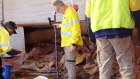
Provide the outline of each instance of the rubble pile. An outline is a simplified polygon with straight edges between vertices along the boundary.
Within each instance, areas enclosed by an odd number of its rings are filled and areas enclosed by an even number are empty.
[[[4,59],[5,62],[14,66],[15,68],[15,72],[18,72],[14,74],[17,76],[15,77],[20,77],[17,79],[19,79],[28,75],[32,72],[37,72],[54,73],[52,72],[56,70],[55,64],[56,66],[56,60],[55,62],[56,54],[54,50],[54,44],[50,42],[37,42],[29,53],[26,53],[14,58],[10,59]],[[96,47],[93,45],[88,43],[88,46],[92,49],[90,50],[85,46],[87,45],[80,46],[78,52],[78,56],[76,60],[76,64],[77,79],[99,79],[99,74],[98,67],[96,59]],[[63,49],[62,49],[59,44],[58,49],[58,53],[59,63],[58,61],[59,67],[59,71],[62,71],[64,73],[61,77],[61,79],[66,79],[67,77],[66,69],[64,63],[65,59],[65,55]],[[136,79],[139,79],[140,77],[140,52],[139,54],[140,48],[140,43],[135,42],[134,44],[135,50],[135,56],[136,70],[135,75],[136,73]],[[113,69],[112,79],[121,79],[121,75],[119,73],[119,67],[116,60],[115,60],[113,64]],[[19,73],[20,71],[20,75]]]

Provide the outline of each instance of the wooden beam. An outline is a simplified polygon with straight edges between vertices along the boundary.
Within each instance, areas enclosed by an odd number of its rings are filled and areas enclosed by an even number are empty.
[[[49,23],[26,23],[28,24],[24,23],[26,24],[16,24],[17,27],[37,27],[42,26],[46,27],[49,26]],[[85,22],[84,20],[80,20],[80,23]],[[56,22],[59,23],[61,22]]]
[[[17,24],[17,27],[35,27],[44,26],[45,27],[49,26],[49,23],[30,23],[26,24]]]

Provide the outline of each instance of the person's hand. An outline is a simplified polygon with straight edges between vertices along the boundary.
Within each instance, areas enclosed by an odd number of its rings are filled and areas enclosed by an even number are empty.
[[[77,48],[77,46],[72,46],[71,45],[70,50],[71,53],[76,52]]]
[[[59,28],[60,28],[58,22],[57,24],[53,24],[54,27]]]
[[[15,56],[22,53],[23,51],[22,50],[12,49],[8,52],[7,53],[8,55]]]
[[[18,53],[22,53],[23,51],[24,50],[15,49]]]
[[[4,73],[5,69],[1,64],[0,66],[0,70],[1,68]]]

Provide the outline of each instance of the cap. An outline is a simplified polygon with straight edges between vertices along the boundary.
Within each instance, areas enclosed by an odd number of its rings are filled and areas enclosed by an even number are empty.
[[[17,33],[15,30],[17,29],[15,22],[11,21],[7,21],[9,22],[6,22],[4,26],[9,28],[14,29],[14,34],[18,34]]]

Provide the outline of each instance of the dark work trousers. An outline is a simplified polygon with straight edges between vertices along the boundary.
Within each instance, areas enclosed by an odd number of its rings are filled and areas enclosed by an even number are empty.
[[[138,33],[138,39],[140,42],[140,10],[136,11],[133,11],[132,13],[136,26]]]
[[[95,35],[92,31],[91,28],[90,18],[89,18],[85,16],[85,20],[88,32],[88,34],[90,41],[92,44],[96,44],[96,40]]]
[[[2,74],[3,72],[2,68],[1,70],[0,68],[0,79],[5,79]]]

